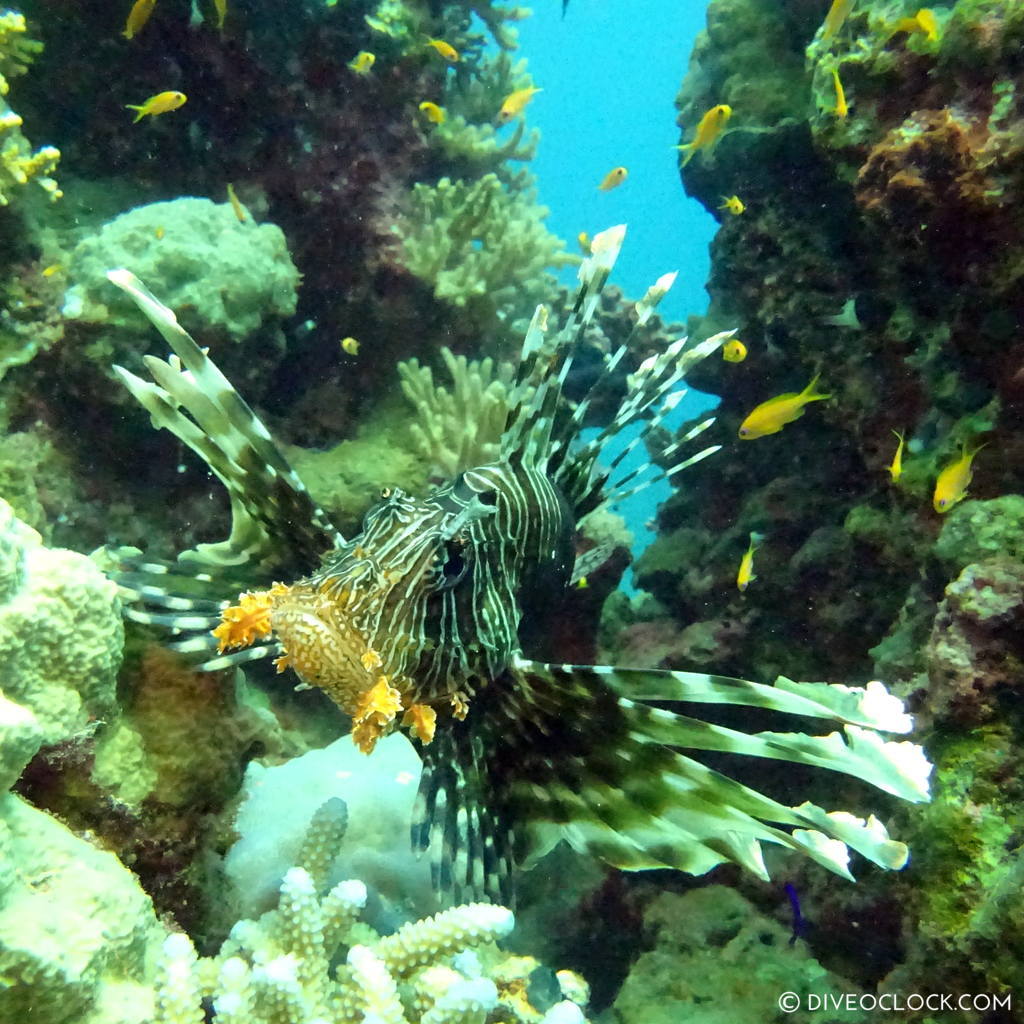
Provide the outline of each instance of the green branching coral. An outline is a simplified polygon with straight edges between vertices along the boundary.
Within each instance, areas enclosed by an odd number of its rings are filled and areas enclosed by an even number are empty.
[[[496,317],[508,321],[527,314],[554,283],[546,269],[569,261],[562,241],[548,231],[543,222],[548,210],[536,204],[533,188],[511,189],[492,172],[473,182],[442,179],[435,185],[415,184],[406,214],[393,229],[401,240],[401,260],[411,273],[432,285],[436,297],[460,307],[469,307],[486,319]]]
[[[21,131],[22,118],[0,98],[0,206],[8,205],[13,192],[33,179],[55,200],[62,194],[55,180],[50,177],[60,157],[59,151],[53,147],[45,147],[35,152]],[[42,48],[42,44],[25,37],[26,26],[24,16],[12,10],[0,11],[0,97],[6,96],[10,87],[8,79],[24,72],[33,58]]]
[[[431,367],[420,365],[416,358],[398,363],[402,392],[417,411],[417,420],[409,428],[413,443],[440,478],[449,479],[471,466],[487,464],[497,457],[500,438],[508,410],[507,399],[516,369],[509,363],[497,363],[491,358],[470,361],[464,356],[456,356],[445,346],[440,351],[452,382],[451,389],[435,384]]]
[[[444,105],[448,116],[446,122],[431,131],[430,142],[445,158],[445,166],[461,177],[470,177],[492,171],[503,177],[507,175],[503,166],[507,161],[528,161],[534,157],[540,133],[535,129],[526,134],[524,119],[520,118],[505,138],[495,126],[495,119],[505,98],[514,91],[532,87],[534,83],[526,68],[526,59],[513,62],[509,55],[503,52],[495,57],[481,59],[471,75],[459,75],[450,77],[445,96]]]

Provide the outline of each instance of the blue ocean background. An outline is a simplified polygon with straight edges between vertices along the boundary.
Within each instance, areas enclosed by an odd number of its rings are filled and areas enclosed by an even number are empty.
[[[704,314],[708,300],[704,287],[710,269],[708,246],[718,225],[699,202],[684,195],[680,181],[676,146],[680,138],[674,103],[696,35],[705,26],[705,3],[675,0],[570,0],[563,17],[561,0],[537,0],[531,16],[519,24],[520,54],[528,59],[530,72],[540,89],[528,109],[528,123],[541,129],[541,142],[532,167],[539,180],[539,201],[551,210],[547,226],[575,251],[579,232],[593,233],[620,222],[628,225],[627,241],[612,279],[629,298],[639,298],[660,275],[675,270],[680,276],[658,309],[665,321],[685,323],[690,314]],[[652,486],[618,508],[636,537],[635,555],[655,536],[646,526],[671,489],[665,484]],[[670,427],[715,407],[716,399],[692,390],[667,421]],[[622,185],[605,193],[596,188],[610,169],[622,164],[630,175]],[[562,280],[571,286],[576,274],[570,267],[562,272]],[[647,458],[641,447],[629,465]],[[635,435],[635,430],[622,438],[623,445]]]

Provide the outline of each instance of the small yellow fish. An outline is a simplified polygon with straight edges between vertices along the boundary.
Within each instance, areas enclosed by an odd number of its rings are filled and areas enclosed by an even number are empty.
[[[353,356],[357,356],[360,348],[360,342],[356,339],[350,336],[343,339],[340,344],[343,351],[347,354]]]
[[[376,56],[372,52],[364,51],[360,51],[352,60],[347,63],[347,67],[355,73],[359,75],[365,75],[369,74],[376,60]]]
[[[972,463],[975,457],[984,445],[980,445],[972,451],[968,451],[967,446],[962,444],[959,457],[942,469],[937,478],[933,495],[933,509],[942,515],[947,512],[957,503],[967,496],[967,489],[971,482],[973,475]]]
[[[831,394],[816,393],[815,389],[821,374],[816,374],[801,393],[786,393],[775,397],[757,406],[744,420],[738,432],[739,439],[750,440],[779,432],[784,426],[804,415],[806,405],[811,402],[830,399]]]
[[[142,29],[149,19],[155,7],[156,0],[136,0],[129,13],[122,35],[128,40],[133,39]]]
[[[738,363],[744,361],[747,356],[748,352],[747,348],[743,342],[738,339],[733,338],[724,345],[722,349],[722,357],[725,362]]]
[[[433,48],[443,59],[449,63],[458,63],[460,59],[460,54],[452,45],[441,39],[429,39],[427,45]]]
[[[622,166],[617,166],[608,172],[599,185],[597,186],[599,190],[606,192],[611,190],[622,184],[628,176],[628,171],[626,167]]]
[[[217,17],[216,28],[222,32],[227,12],[227,0],[213,0],[214,6]]]
[[[587,589],[589,585],[588,581],[588,577],[585,575],[580,577],[577,581],[575,585],[577,589]]]
[[[165,228],[162,226],[157,226],[154,231],[154,237],[158,240],[162,240],[165,235]]]
[[[923,34],[928,41],[933,42],[938,41],[938,22],[933,11],[923,7],[912,17],[901,18],[890,26],[888,34],[890,38],[895,35],[902,32],[910,34],[919,33]]]
[[[836,96],[836,103],[832,110],[835,115],[842,119],[848,117],[849,109],[846,99],[844,89],[840,80],[839,74],[837,69],[833,68],[831,73],[833,78],[834,87]]]
[[[147,116],[155,116],[178,109],[188,100],[184,93],[177,91],[166,91],[155,95],[146,100],[143,105],[126,105],[127,109],[137,111],[133,123],[137,123]]]
[[[240,223],[245,223],[247,218],[245,209],[238,198],[232,183],[227,183],[226,189],[229,202],[236,217]]]
[[[904,435],[894,430],[892,432],[898,440],[898,445],[896,449],[891,463],[888,469],[892,482],[895,483],[900,477],[903,471],[902,462],[905,445],[904,439]]]
[[[743,213],[746,208],[744,203],[735,195],[727,197],[723,195],[720,199],[724,200],[718,208],[720,210],[726,210],[733,215],[737,216]]]
[[[581,231],[577,237],[578,244],[582,253],[587,256],[591,255],[591,250],[592,240],[590,235],[585,231]]]
[[[854,0],[833,0],[822,26],[822,41],[827,42],[837,34],[854,6]]]
[[[514,118],[522,114],[525,108],[535,95],[543,89],[533,87],[529,87],[514,91],[504,98],[496,118],[497,122],[503,125],[508,123]]]
[[[673,147],[687,153],[682,163],[685,167],[695,154],[701,150],[710,152],[721,136],[733,112],[731,107],[726,104],[719,104],[709,109],[702,117],[697,127],[694,137],[691,142]]]
[[[753,571],[753,559],[755,551],[764,536],[755,532],[751,532],[748,547],[741,560],[737,574],[736,581],[737,588],[742,592],[746,590],[749,584],[757,578]]]
[[[445,123],[446,117],[446,112],[441,106],[431,101],[423,101],[418,106],[419,111],[425,116],[428,121],[435,125],[441,125]]]
[[[48,278],[64,270],[63,264],[55,263],[44,268],[41,272],[43,277]]]

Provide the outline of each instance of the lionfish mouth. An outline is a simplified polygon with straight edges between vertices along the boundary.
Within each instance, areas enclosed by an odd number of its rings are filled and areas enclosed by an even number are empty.
[[[390,732],[398,721],[424,743],[432,742],[436,727],[436,711],[432,706],[411,701],[409,680],[391,671],[349,614],[345,590],[339,594],[330,586],[299,583],[292,586],[276,583],[269,590],[242,593],[237,604],[223,609],[220,624],[213,631],[222,653],[274,638],[282,651],[274,663],[279,673],[291,668],[306,685],[322,689],[339,708],[353,719],[352,739],[363,753],[371,753],[378,739]]]

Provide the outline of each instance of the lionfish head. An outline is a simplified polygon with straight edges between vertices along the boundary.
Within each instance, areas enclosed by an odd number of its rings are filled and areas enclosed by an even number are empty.
[[[433,736],[436,710],[420,700],[410,671],[438,641],[431,628],[444,595],[467,577],[471,559],[467,527],[494,509],[461,487],[459,480],[425,498],[416,498],[396,488],[383,490],[380,500],[367,512],[361,533],[331,553],[317,572],[292,584],[275,583],[269,590],[241,595],[238,605],[225,609],[215,634],[224,650],[274,638],[282,651],[275,664],[280,672],[293,669],[305,684],[322,689],[353,721],[353,739],[366,751],[399,720],[426,742]],[[458,714],[459,703],[446,694]]]

